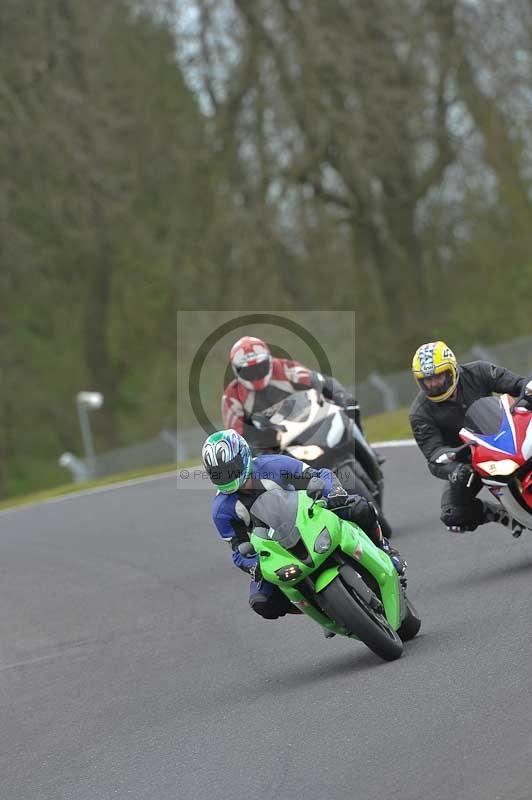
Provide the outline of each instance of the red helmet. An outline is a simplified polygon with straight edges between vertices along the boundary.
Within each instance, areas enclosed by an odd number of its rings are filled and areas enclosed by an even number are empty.
[[[269,383],[272,372],[272,357],[268,345],[262,340],[249,336],[244,336],[233,345],[230,352],[230,362],[237,381],[249,390],[256,391],[264,389]]]

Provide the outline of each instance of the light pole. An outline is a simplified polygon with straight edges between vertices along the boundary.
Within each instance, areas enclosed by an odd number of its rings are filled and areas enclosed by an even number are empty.
[[[104,397],[100,392],[92,391],[79,391],[76,397],[76,401],[82,438],[89,475],[95,475],[95,454],[93,441],[88,412],[89,409],[94,410],[99,409],[103,405]]]

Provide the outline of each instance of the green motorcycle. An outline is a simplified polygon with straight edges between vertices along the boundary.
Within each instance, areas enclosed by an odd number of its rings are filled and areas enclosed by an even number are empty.
[[[332,632],[362,641],[374,653],[387,660],[399,659],[403,649],[403,642],[414,637],[419,630],[421,623],[416,611],[408,599],[400,578],[389,556],[377,547],[357,525],[343,520],[327,508],[323,494],[325,485],[320,478],[312,478],[306,491],[269,490],[258,497],[251,509],[255,527],[248,543],[240,545],[241,554],[248,556],[258,553],[263,578],[278,587],[301,611]]]

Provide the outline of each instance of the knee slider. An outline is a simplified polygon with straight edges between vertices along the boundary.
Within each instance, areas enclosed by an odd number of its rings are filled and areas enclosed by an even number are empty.
[[[467,522],[464,517],[462,509],[452,506],[447,506],[442,508],[440,520],[448,527],[454,527],[452,526],[464,527]]]
[[[448,528],[458,527],[465,531],[474,531],[480,523],[475,507],[463,509],[453,507],[450,507],[442,509],[441,520]]]
[[[258,592],[249,598],[249,603],[253,611],[266,619],[277,619],[280,615],[277,610],[272,605],[271,598],[264,594]]]

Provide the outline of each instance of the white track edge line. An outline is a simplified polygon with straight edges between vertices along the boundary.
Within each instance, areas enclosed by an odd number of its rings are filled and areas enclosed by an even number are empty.
[[[376,442],[372,442],[371,446],[375,448],[384,447],[392,447],[412,446],[416,445],[416,441],[413,439],[400,439],[396,440],[391,440]]]
[[[7,514],[32,508],[36,506],[57,503],[85,496],[93,495],[110,491],[115,489],[119,489],[151,482],[161,479],[166,479],[172,477],[177,477],[177,469],[171,471],[143,477],[112,483],[97,487],[71,492],[42,500],[38,500],[0,510],[0,516]]]

